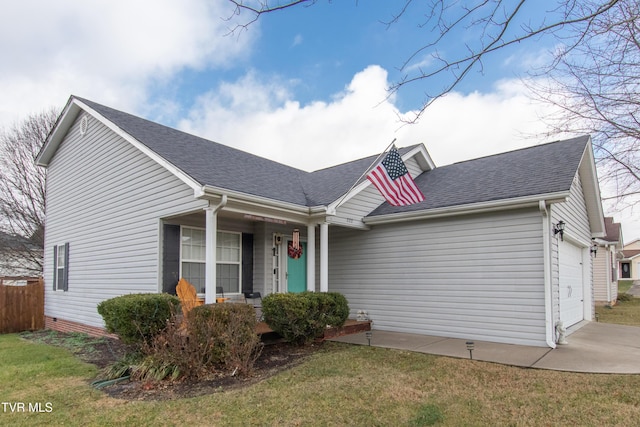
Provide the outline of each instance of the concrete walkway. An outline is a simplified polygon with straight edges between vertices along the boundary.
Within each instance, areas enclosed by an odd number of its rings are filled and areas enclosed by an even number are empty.
[[[640,296],[640,280],[636,280],[632,282],[632,286],[630,288],[626,293],[637,297]]]
[[[618,325],[590,322],[567,337],[568,345],[558,345],[556,349],[478,341],[474,341],[473,359],[478,360],[522,367],[578,372],[595,373],[640,374],[640,327]],[[371,346],[398,349],[459,358],[470,358],[465,339],[459,339],[373,330],[371,338]],[[331,339],[332,341],[363,345],[369,345],[365,332]]]

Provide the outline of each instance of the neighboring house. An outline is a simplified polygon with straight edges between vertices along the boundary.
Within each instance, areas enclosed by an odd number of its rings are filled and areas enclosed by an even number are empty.
[[[609,217],[605,217],[605,226],[606,234],[603,238],[594,239],[594,251],[593,270],[594,296],[596,304],[605,304],[612,305],[616,303],[618,292],[618,275],[617,268],[619,259],[622,255],[623,242],[621,224],[613,222],[613,218]]]
[[[620,266],[619,271],[620,279],[627,280],[640,280],[640,239],[637,239],[624,246],[622,252],[622,256],[620,260]]]
[[[9,234],[4,232],[0,232],[0,277],[35,277],[41,275],[42,248],[29,239],[19,236]]]
[[[375,160],[374,156],[309,173],[212,142],[79,98],[72,96],[37,158],[37,164],[48,168],[45,252],[46,314],[48,328],[102,331],[103,321],[96,311],[97,303],[122,294],[144,292],[173,292],[180,276],[192,282],[208,303],[215,302],[216,285],[224,287],[225,297],[245,291],[275,292],[336,291],[347,296],[353,317],[360,310],[367,311],[375,329],[519,344],[555,347],[557,322],[569,327],[594,318],[590,239],[606,235],[591,140],[585,136],[436,168],[422,143],[398,150],[426,201],[400,208],[388,205],[370,182],[362,177]],[[297,232],[302,245],[302,253],[287,250]],[[564,233],[556,232],[559,223],[565,225]]]

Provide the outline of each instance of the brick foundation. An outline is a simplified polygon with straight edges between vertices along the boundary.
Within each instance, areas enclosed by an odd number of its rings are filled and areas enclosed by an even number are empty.
[[[332,328],[325,330],[324,335],[324,339],[329,339],[341,336],[359,333],[369,331],[371,330],[371,321],[357,321],[352,319],[348,319],[343,326],[338,328]]]
[[[75,322],[49,316],[45,316],[45,329],[49,329],[65,333],[76,332],[85,333],[91,336],[117,338],[117,336],[108,333],[105,329],[97,327],[85,325],[80,323]]]

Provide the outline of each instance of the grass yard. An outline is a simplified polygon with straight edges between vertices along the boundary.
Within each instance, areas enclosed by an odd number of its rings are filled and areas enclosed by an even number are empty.
[[[596,314],[599,322],[610,323],[634,326],[640,326],[640,298],[632,297],[628,296],[628,300],[621,295],[630,288],[630,284],[626,289],[620,288],[619,295],[621,298],[616,305],[612,307],[606,306],[600,306],[596,307]]]
[[[624,280],[622,279],[618,281],[618,290],[619,294],[624,293],[626,293],[631,287],[633,283],[633,280]]]
[[[302,364],[251,386],[194,398],[165,401],[130,401],[111,398],[89,385],[98,372],[94,366],[81,362],[67,350],[24,340],[17,335],[0,335],[0,358],[3,368],[0,372],[0,425],[23,426],[47,425],[154,426],[188,425],[195,426],[229,425],[290,426],[324,425],[329,426],[414,426],[437,425],[451,426],[544,425],[628,425],[640,419],[640,376],[580,374],[518,368],[464,359],[457,359],[371,347],[327,343]],[[19,411],[19,404],[24,404],[25,411]]]

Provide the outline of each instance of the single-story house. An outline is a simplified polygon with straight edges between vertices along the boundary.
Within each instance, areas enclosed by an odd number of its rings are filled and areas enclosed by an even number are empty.
[[[348,297],[352,316],[366,311],[375,329],[538,346],[555,346],[559,321],[568,329],[594,317],[591,239],[605,236],[605,224],[590,137],[579,137],[436,168],[423,144],[398,149],[403,161],[426,199],[418,204],[392,207],[363,174],[376,162],[376,155],[310,173],[203,139],[72,95],[35,161],[47,169],[45,264],[47,326],[56,329],[100,332],[104,324],[95,307],[103,300],[127,293],[173,292],[180,276],[194,284],[207,303],[214,303],[218,285],[228,296],[245,291],[273,292],[336,291]],[[302,251],[290,251],[293,239],[300,239]]]
[[[617,271],[619,259],[622,255],[623,241],[621,223],[615,223],[612,217],[605,217],[605,237],[594,239],[592,251],[594,255],[593,264],[593,275],[594,297],[596,304],[614,305],[617,301],[618,291],[618,271]]]
[[[622,253],[620,261],[620,266],[619,270],[620,274],[620,279],[627,280],[640,280],[640,239],[636,239],[623,247]]]

